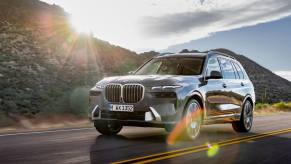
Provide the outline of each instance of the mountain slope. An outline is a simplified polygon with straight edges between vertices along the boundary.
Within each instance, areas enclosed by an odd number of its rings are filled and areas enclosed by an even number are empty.
[[[221,48],[213,50],[228,54],[234,57],[242,64],[246,71],[249,77],[253,83],[255,88],[257,102],[270,103],[278,102],[283,101],[291,101],[291,82],[275,74],[269,70],[263,67],[257,63],[243,55],[236,54],[236,53],[227,49]],[[184,49],[180,52],[183,53],[194,52],[200,52],[197,50],[193,50],[189,51],[188,49]]]
[[[11,0],[7,1],[0,1],[0,110],[10,113],[20,113],[29,115],[33,115],[39,112],[74,112],[78,114],[83,106],[77,106],[87,101],[86,97],[77,97],[85,91],[84,87],[88,87],[92,86],[101,78],[106,75],[123,74],[136,68],[142,61],[136,53],[123,48],[95,38],[89,35],[78,34],[73,31],[68,20],[68,14],[63,11],[60,7],[35,0]],[[78,102],[80,98],[84,102]]]
[[[96,82],[104,76],[125,74],[129,71],[133,70],[144,61],[159,54],[153,51],[144,53],[139,55],[134,52],[98,39],[90,35],[79,34],[75,33],[70,26],[68,19],[69,15],[63,11],[63,9],[55,5],[51,5],[35,0],[10,0],[8,1],[0,1],[0,114],[17,113],[31,116],[41,112],[67,112],[84,115],[87,107],[87,92],[88,88],[93,86]],[[245,57],[240,55],[232,54],[242,62],[255,85],[258,100],[266,102],[286,101],[290,101],[291,95],[291,87],[289,82],[275,75],[271,72]],[[221,51],[227,51],[222,48]]]
[[[258,102],[274,102],[287,101],[291,101],[291,82],[275,74],[269,70],[256,63],[245,56],[241,55],[239,55],[229,50],[225,49],[215,49],[218,51],[223,52],[229,54],[233,56],[243,65],[255,87],[256,97]]]

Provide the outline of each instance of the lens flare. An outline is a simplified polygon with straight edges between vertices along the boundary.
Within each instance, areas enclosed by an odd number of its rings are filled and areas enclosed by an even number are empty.
[[[217,144],[211,145],[210,143],[206,143],[207,147],[208,147],[207,154],[208,157],[214,157],[217,153],[218,155],[219,147]]]
[[[73,16],[70,18],[70,22],[74,29],[77,33],[82,33],[89,34],[90,32],[91,31],[89,27],[91,27],[90,23],[88,22],[92,22],[92,20],[88,20],[90,19],[86,16],[83,15],[78,17],[77,16]]]
[[[179,138],[183,138],[184,137],[183,135],[188,125],[187,125],[186,121],[186,117],[184,116],[182,120],[176,124],[176,125],[172,131],[169,135],[167,139],[167,143],[170,145],[172,145],[176,143],[179,139]],[[191,117],[194,119],[199,118],[201,116],[202,112],[202,110],[200,109],[196,111],[191,114]]]

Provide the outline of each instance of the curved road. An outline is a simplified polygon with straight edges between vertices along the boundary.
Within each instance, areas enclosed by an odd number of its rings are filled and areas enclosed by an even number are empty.
[[[19,163],[27,163],[32,164],[49,163],[53,164],[62,163],[90,163],[94,164],[115,162],[116,163],[221,163],[225,164],[230,163],[291,163],[291,113],[284,113],[275,115],[255,117],[253,131],[247,134],[239,134],[234,132],[230,124],[220,125],[212,125],[204,126],[200,135],[195,141],[180,141],[173,145],[167,144],[167,134],[163,129],[147,128],[125,127],[119,135],[112,137],[100,135],[93,128],[73,129],[56,130],[48,131],[7,134],[0,134],[0,164]]]

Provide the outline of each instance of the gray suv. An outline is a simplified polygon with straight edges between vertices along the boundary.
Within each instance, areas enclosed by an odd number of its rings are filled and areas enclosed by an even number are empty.
[[[111,135],[119,133],[123,126],[160,127],[170,131],[183,125],[183,131],[184,135],[191,139],[197,138],[202,124],[232,123],[233,129],[238,132],[249,132],[252,126],[255,98],[254,87],[242,65],[232,56],[219,52],[213,51],[209,51],[204,53],[186,53],[162,55],[151,59],[130,75],[124,76],[107,77],[97,83],[90,91],[89,110],[89,114],[97,130],[104,135]]]

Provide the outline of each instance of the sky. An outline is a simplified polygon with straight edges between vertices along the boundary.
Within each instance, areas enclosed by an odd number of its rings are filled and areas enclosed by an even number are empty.
[[[65,10],[71,14],[73,23],[78,31],[91,31],[99,38],[135,51],[140,51],[143,49],[164,49],[171,45],[182,43],[195,39],[206,37],[216,32],[229,30],[275,20],[291,15],[291,0],[197,0],[42,0],[51,4],[54,3],[62,6]]]
[[[248,54],[250,58],[256,61],[275,72],[286,73],[291,72],[291,65],[284,60],[282,65],[274,63],[273,57],[277,55],[276,49],[270,48],[270,44],[283,44],[288,45],[290,42],[287,37],[291,38],[290,26],[284,28],[290,31],[285,35],[281,33],[278,42],[273,41],[264,45],[265,37],[264,40],[257,39],[262,36],[268,36],[268,32],[276,36],[276,32],[272,32],[272,25],[268,30],[263,30],[265,33],[260,32],[260,30],[250,30],[246,32],[242,30],[268,23],[280,21],[291,15],[291,0],[190,0],[42,0],[51,4],[57,4],[64,8],[67,12],[71,14],[71,21],[76,30],[80,32],[89,32],[94,34],[97,38],[108,41],[113,44],[117,45],[139,52],[150,50],[156,50],[175,49],[173,45],[178,45],[183,48],[191,48],[192,43],[197,43],[202,44],[205,39],[216,38],[213,42],[216,41],[226,42],[223,38],[222,34],[239,37],[236,41],[241,44],[234,46],[225,47],[244,54]],[[253,44],[246,44],[248,35]],[[220,45],[214,44],[209,44],[209,47],[215,48]],[[209,48],[201,44],[200,49]],[[263,55],[268,51],[274,55]],[[286,54],[281,57],[289,57]],[[289,47],[289,53],[291,56],[291,51]],[[255,46],[259,45],[260,49]]]
[[[290,71],[291,69],[291,16],[282,19],[253,26],[236,29],[231,30],[222,32],[218,32],[211,36],[196,40],[194,40],[184,43],[171,46],[164,51],[172,52],[176,52],[186,48],[191,50],[196,49],[201,51],[218,48],[227,48],[237,53],[242,54],[246,56],[267,68],[273,71]]]

